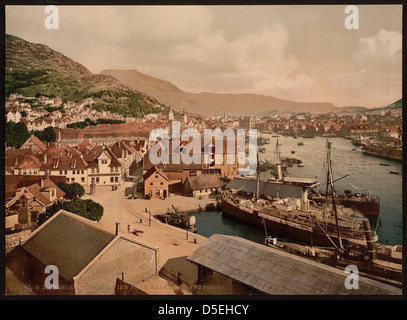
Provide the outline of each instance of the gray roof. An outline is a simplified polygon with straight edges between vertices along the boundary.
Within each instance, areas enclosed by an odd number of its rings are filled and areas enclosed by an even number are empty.
[[[223,187],[223,184],[220,179],[218,175],[212,174],[203,174],[205,175],[189,176],[187,179],[192,190],[199,190],[211,188],[219,188]]]
[[[359,277],[359,290],[347,290],[344,285],[347,274],[338,269],[269,247],[239,237],[216,234],[211,237],[193,253],[187,259],[192,262],[210,269],[241,283],[267,294],[280,295],[292,294],[309,295],[378,295],[401,294],[401,289],[365,278]]]
[[[260,181],[259,188],[259,193],[262,195],[284,198],[301,198],[302,188],[298,186],[292,185],[283,184],[278,182],[274,182]],[[257,181],[253,179],[245,178],[235,177],[225,188],[229,190],[236,190],[251,193],[256,193],[256,189]]]
[[[115,235],[107,232],[91,224],[91,221],[68,212],[61,211],[39,228],[22,246],[26,251],[30,253],[40,261],[46,265],[53,265],[57,266],[61,276],[67,280],[71,280],[108,244],[114,239]]]

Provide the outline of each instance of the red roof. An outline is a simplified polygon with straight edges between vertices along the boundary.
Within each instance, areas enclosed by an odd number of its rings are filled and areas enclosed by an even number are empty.
[[[43,165],[43,164],[36,156],[32,155],[27,155],[21,162],[18,166],[17,168],[20,169],[40,169]]]
[[[45,151],[47,148],[42,141],[37,138],[36,136],[32,135],[29,139],[43,151]]]
[[[65,194],[53,181],[48,178],[44,178],[46,179],[39,179],[41,180],[37,183],[31,184],[32,185],[22,187],[16,190],[16,194],[24,190],[24,194],[28,199],[33,198],[34,198],[43,205],[46,206],[52,203],[53,202],[49,200],[42,194],[41,190],[42,191],[46,188],[54,188],[56,191],[56,199],[61,199]]]
[[[169,181],[169,179],[166,174],[159,169],[155,166],[152,166],[145,174],[144,172],[143,178],[144,182],[146,180],[152,175],[156,173],[163,177],[165,180]]]
[[[45,170],[84,170],[88,165],[88,163],[80,156],[54,156],[49,158],[42,168]]]

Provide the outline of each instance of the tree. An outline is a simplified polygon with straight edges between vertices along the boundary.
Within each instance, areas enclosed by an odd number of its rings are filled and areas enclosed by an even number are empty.
[[[69,201],[59,201],[48,207],[45,212],[39,215],[38,219],[39,225],[41,225],[54,215],[61,209],[83,217],[93,221],[99,221],[102,217],[104,212],[104,208],[99,204],[90,199],[84,200],[77,198],[75,198]]]
[[[48,127],[44,129],[45,130],[39,131],[37,130],[32,133],[42,141],[51,142],[55,142],[56,140],[56,135],[53,127],[51,126]]]
[[[22,122],[16,123],[15,123],[11,121],[6,123],[5,134],[6,141],[7,145],[12,147],[19,148],[25,143],[30,136],[30,134],[25,124],[21,123]]]
[[[58,182],[57,185],[61,190],[65,192],[65,197],[68,199],[80,198],[84,195],[85,191],[83,186],[78,183],[73,183],[69,184],[62,182]]]

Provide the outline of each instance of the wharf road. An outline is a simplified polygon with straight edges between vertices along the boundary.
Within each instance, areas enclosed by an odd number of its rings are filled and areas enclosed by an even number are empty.
[[[116,222],[120,223],[118,232],[136,240],[159,248],[158,255],[158,264],[159,270],[169,259],[189,255],[197,249],[202,244],[206,241],[206,237],[169,225],[163,223],[151,217],[151,225],[149,225],[149,213],[144,211],[146,208],[153,212],[170,208],[172,204],[176,206],[194,205],[198,206],[200,203],[203,207],[210,201],[215,201],[207,198],[200,200],[195,198],[172,195],[165,200],[126,199],[125,194],[126,188],[132,188],[135,181],[139,180],[140,176],[139,170],[131,181],[126,181],[113,192],[110,186],[98,186],[94,195],[85,194],[81,199],[91,199],[101,204],[104,208],[104,213],[102,219],[98,222],[98,226],[112,233],[115,233],[116,227]],[[136,236],[131,232],[135,230],[139,231]],[[128,231],[128,226],[130,226],[130,234]]]

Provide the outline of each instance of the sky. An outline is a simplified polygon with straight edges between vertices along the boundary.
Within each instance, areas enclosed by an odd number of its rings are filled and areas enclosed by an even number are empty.
[[[267,95],[289,100],[306,102],[330,102],[337,106],[354,106],[377,107],[387,105],[402,98],[402,5],[357,5],[359,29],[346,29],[345,20],[351,13],[345,13],[345,5],[273,5],[241,6],[58,6],[59,29],[46,29],[44,22],[50,14],[45,12],[45,6],[6,6],[6,33],[19,37],[31,42],[44,44],[82,64],[93,73],[97,74],[106,69],[136,70],[171,82],[187,92],[252,93]]]

